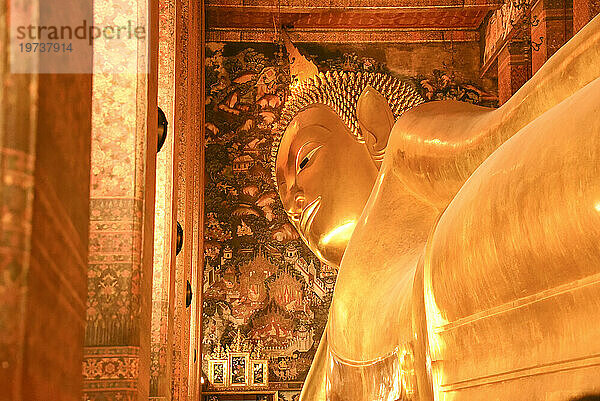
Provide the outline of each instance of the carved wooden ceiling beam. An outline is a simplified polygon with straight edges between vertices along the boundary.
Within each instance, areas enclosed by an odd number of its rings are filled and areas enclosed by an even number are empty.
[[[330,0],[326,1],[320,0],[219,0],[205,0],[205,6],[233,6],[256,7],[267,7],[271,9],[276,9],[279,5],[283,11],[284,8],[304,9],[317,8],[358,8],[362,9],[373,8],[386,9],[384,8],[399,9],[410,9],[459,8],[463,9],[474,8],[481,8],[496,9],[502,6],[504,0]]]
[[[327,2],[312,0],[293,0],[283,1],[280,5],[273,1],[253,0],[208,0],[206,4],[207,41],[252,41],[269,42],[274,39],[274,21],[287,28],[298,42],[406,42],[479,41],[478,29],[489,11],[497,9],[501,6],[502,0],[374,0],[353,1],[351,6],[347,5],[350,1],[332,0]]]
[[[447,42],[466,42],[479,41],[479,32],[474,30],[470,31],[464,30],[459,31],[453,30],[349,30],[295,30],[290,33],[295,43],[424,43]],[[207,31],[206,36],[207,42],[272,42],[277,39],[272,29],[212,29]]]

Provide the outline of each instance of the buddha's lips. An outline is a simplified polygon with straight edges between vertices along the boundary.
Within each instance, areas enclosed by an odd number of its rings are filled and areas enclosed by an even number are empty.
[[[319,196],[304,208],[301,214],[300,218],[299,227],[300,225],[300,230],[305,237],[308,233],[313,220],[320,207],[321,201],[321,197]]]

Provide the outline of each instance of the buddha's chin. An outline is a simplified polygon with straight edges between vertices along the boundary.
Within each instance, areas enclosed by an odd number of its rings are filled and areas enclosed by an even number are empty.
[[[299,233],[300,233],[303,240],[313,253],[318,257],[320,261],[331,266],[339,267],[344,253],[356,225],[356,219],[348,219],[341,224],[334,226],[329,229],[323,229],[325,226],[315,221],[314,227],[319,228],[319,230],[314,230],[307,233],[302,231],[301,227],[297,227]],[[325,231],[325,235],[320,233]]]
[[[328,247],[321,250],[319,255],[317,255],[321,261],[331,266],[334,266],[339,268],[345,248],[340,249],[338,248]]]
[[[315,248],[319,250],[318,255],[321,260],[327,264],[339,267],[341,263],[342,257],[346,249],[353,232],[356,226],[356,219],[349,219],[337,225],[325,234],[320,236],[316,246],[311,246],[311,249]]]
[[[346,244],[337,244],[337,246],[331,245],[324,245],[318,241],[313,242],[309,241],[308,245],[311,250],[319,259],[322,262],[332,266],[339,267],[345,248]]]

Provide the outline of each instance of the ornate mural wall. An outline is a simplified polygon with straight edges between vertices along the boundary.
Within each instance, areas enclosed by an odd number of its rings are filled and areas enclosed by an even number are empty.
[[[206,53],[206,127],[205,246],[203,332],[203,368],[207,372],[206,358],[220,346],[230,346],[238,330],[255,343],[260,341],[269,360],[269,383],[272,388],[299,388],[307,373],[325,326],[337,270],[320,262],[301,241],[298,234],[288,220],[270,177],[271,125],[277,120],[288,91],[289,73],[287,58],[280,46],[263,44],[208,43]],[[401,58],[404,53],[413,54],[404,44],[387,49],[352,48],[348,46],[300,46],[300,50],[315,61],[320,70],[373,71],[400,74],[417,88],[428,101],[450,98],[494,106],[497,97],[479,88],[494,85],[468,79],[477,76],[479,57],[477,44],[463,44],[460,55],[434,44],[421,44],[419,49],[430,55],[418,64]],[[462,72],[454,74],[455,60]],[[391,69],[387,60],[395,56]],[[284,396],[292,399],[293,393]],[[287,386],[276,386],[285,382]]]

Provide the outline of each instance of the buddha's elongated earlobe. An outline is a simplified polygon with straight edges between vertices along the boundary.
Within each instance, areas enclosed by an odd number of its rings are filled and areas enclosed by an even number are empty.
[[[367,85],[362,92],[358,100],[356,109],[357,119],[367,147],[372,158],[378,168],[380,167],[384,156],[391,130],[395,122],[394,116],[386,98],[371,86]]]

